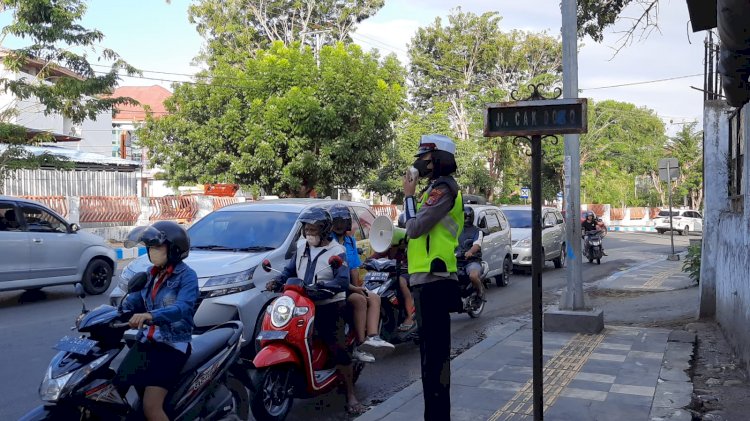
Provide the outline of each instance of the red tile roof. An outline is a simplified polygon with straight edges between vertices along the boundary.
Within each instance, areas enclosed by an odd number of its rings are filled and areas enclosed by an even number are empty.
[[[143,106],[148,105],[155,117],[168,114],[163,104],[163,102],[173,94],[164,87],[157,85],[152,86],[126,86],[118,87],[114,92],[112,96],[117,97],[129,97],[139,102],[141,105],[121,105],[117,106],[113,121],[144,121],[146,115]]]

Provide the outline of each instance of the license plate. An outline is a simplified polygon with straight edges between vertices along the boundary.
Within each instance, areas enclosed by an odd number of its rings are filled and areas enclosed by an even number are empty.
[[[81,355],[87,355],[93,348],[97,343],[96,341],[86,338],[66,336],[59,340],[59,341],[53,348],[64,352],[68,352]]]
[[[365,282],[370,281],[378,281],[383,282],[389,279],[389,273],[385,272],[368,272],[365,276],[364,280]]]
[[[288,332],[286,331],[261,331],[257,338],[259,340],[283,340],[287,336]]]

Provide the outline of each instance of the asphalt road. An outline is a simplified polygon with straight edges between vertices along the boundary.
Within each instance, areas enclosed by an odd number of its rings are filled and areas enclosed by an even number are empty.
[[[40,403],[37,392],[47,366],[55,352],[52,347],[60,337],[71,333],[70,328],[81,309],[81,302],[75,295],[72,287],[45,288],[46,299],[30,302],[21,302],[28,297],[20,291],[0,293],[0,405],[0,420],[15,420]],[[514,275],[509,286],[504,288],[493,287],[488,291],[486,308],[479,319],[472,319],[462,314],[454,315],[452,322],[453,351],[460,352],[481,340],[487,333],[512,318],[528,318],[531,300],[531,276]],[[357,385],[357,394],[364,403],[375,404],[420,378],[418,347],[412,344],[402,344],[391,354],[366,367]],[[583,263],[584,282],[591,282],[641,262],[646,258],[671,253],[669,236],[652,233],[610,233],[604,242],[608,256],[603,259],[601,265]],[[344,401],[341,396],[334,392],[321,398],[296,402],[289,420],[343,420],[347,418],[343,411]],[[555,268],[548,261],[543,277],[546,303],[556,301],[556,294],[566,283],[564,270]],[[85,298],[88,308],[107,303],[107,294]],[[689,243],[687,237],[674,236],[676,252],[684,251]]]

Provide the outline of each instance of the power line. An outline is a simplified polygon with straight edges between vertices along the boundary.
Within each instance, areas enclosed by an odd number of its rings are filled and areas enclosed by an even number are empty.
[[[622,87],[639,85],[656,83],[675,80],[695,77],[700,76],[704,76],[703,72],[698,74],[686,75],[670,77],[666,78],[649,80],[643,81],[626,83],[613,85],[604,86],[588,88],[581,88],[580,91],[585,91],[603,89],[615,88]]]

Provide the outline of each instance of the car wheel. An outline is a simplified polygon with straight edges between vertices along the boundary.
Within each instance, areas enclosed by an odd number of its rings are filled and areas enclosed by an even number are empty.
[[[658,234],[663,235],[665,231],[663,230],[657,230]]]
[[[683,227],[682,234],[684,236],[688,236],[690,232],[689,229],[689,228],[687,225]]]
[[[98,295],[107,291],[111,283],[113,272],[112,266],[107,262],[101,259],[93,259],[88,265],[83,276],[82,282],[85,292],[90,295]]]
[[[495,277],[495,280],[498,287],[506,287],[509,283],[511,273],[513,270],[513,265],[510,257],[505,257],[503,264],[503,270],[502,274]]]
[[[565,264],[566,252],[564,243],[561,247],[560,254],[557,258],[553,259],[553,261],[555,268],[560,268],[564,267]]]

